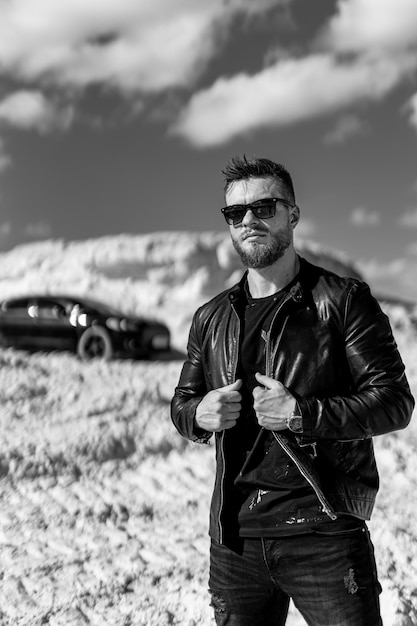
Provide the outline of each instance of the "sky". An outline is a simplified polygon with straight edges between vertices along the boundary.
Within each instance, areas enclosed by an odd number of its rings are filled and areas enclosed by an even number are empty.
[[[80,240],[118,234],[163,231],[220,231],[227,228],[219,209],[224,205],[222,168],[233,155],[266,157],[284,164],[292,174],[301,215],[296,238],[308,238],[353,260],[376,292],[417,301],[417,0],[145,0],[0,0],[0,251],[7,251],[20,244],[48,239]]]

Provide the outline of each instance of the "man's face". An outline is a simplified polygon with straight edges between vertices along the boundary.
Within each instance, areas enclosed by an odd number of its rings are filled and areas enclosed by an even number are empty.
[[[265,219],[258,218],[251,210],[247,211],[241,223],[235,226],[230,224],[230,231],[232,242],[244,265],[249,268],[262,269],[271,265],[281,258],[293,242],[293,230],[299,219],[298,207],[291,207],[291,199],[283,186],[277,180],[269,178],[253,178],[248,180],[235,182],[226,193],[226,205],[246,205],[259,200],[269,198],[283,198],[288,200],[288,206],[277,201],[275,216]]]

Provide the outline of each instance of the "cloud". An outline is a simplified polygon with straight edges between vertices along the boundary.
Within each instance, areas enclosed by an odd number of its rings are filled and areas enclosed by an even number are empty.
[[[417,228],[417,209],[408,209],[399,219],[399,224],[404,227],[409,228]]]
[[[338,120],[336,126],[324,136],[324,142],[328,144],[337,144],[342,143],[349,137],[363,131],[364,126],[360,119],[353,115],[345,115]]]
[[[222,144],[240,135],[262,128],[284,126],[326,114],[345,110],[349,107],[382,99],[417,68],[417,3],[413,0],[400,0],[400,7],[391,0],[340,0],[337,12],[303,56],[284,58],[280,55],[274,62],[252,75],[242,73],[228,78],[220,77],[209,87],[194,94],[171,129],[172,133],[182,136],[195,146],[206,147]]]
[[[101,0],[17,0],[0,0],[1,19],[0,26],[0,68],[21,80],[41,80],[44,85],[67,86],[81,90],[92,84],[101,84],[123,92],[156,92],[174,87],[189,87],[216,53],[223,36],[229,27],[231,19],[238,14],[250,16],[267,11],[270,7],[288,4],[289,0],[264,0],[254,3],[248,0],[210,0],[176,0],[120,0],[113,2]]]
[[[376,211],[371,211],[363,207],[359,207],[354,209],[350,217],[350,220],[353,225],[358,227],[369,226],[374,226],[380,223],[380,214]]]
[[[408,115],[410,124],[417,130],[417,93],[415,93],[408,101],[406,104],[405,108]]]
[[[64,128],[71,123],[73,111],[46,94],[60,94],[62,101],[71,102],[93,85],[122,94],[136,111],[143,112],[143,102],[147,95],[176,91],[183,98],[190,89],[195,89],[209,64],[219,53],[232,30],[235,18],[242,15],[249,21],[272,10],[287,9],[294,0],[178,0],[174,3],[170,0],[87,0],[0,0],[0,72],[9,78],[38,88],[29,101],[27,92],[19,115],[4,103],[3,119],[21,128],[53,129]],[[210,87],[195,92],[169,130],[199,147],[219,145],[238,136],[258,129],[292,124],[328,113],[343,112],[349,107],[381,99],[417,68],[417,3],[413,0],[338,0],[337,10],[314,41],[306,42],[304,51],[292,56],[289,51],[275,55],[273,50],[265,50],[265,66],[252,75],[242,73],[229,77],[219,76]],[[340,141],[359,130],[354,115],[343,117],[334,132],[327,137],[328,142]],[[277,41],[277,50],[283,45]]]
[[[1,240],[6,239],[9,237],[12,231],[12,227],[11,223],[8,221],[6,222],[0,223],[0,238]]]
[[[312,219],[301,216],[301,219],[296,228],[294,232],[296,239],[302,239],[311,237],[315,234],[317,229],[315,223]]]
[[[397,277],[403,272],[408,261],[404,258],[398,258],[386,263],[381,263],[380,259],[373,259],[369,261],[359,261],[360,268],[364,271],[365,275],[368,279],[374,280],[388,276],[391,277]]]
[[[417,242],[413,242],[415,243],[409,244],[406,248],[406,252],[409,254],[413,255],[417,255]]]
[[[47,222],[43,220],[31,223],[26,226],[25,231],[26,236],[32,239],[42,239],[50,237],[52,234],[52,229],[51,225]]]
[[[417,33],[417,3],[413,0],[338,0],[338,10],[323,31],[319,40],[322,44],[336,52],[342,53],[351,52],[357,53],[390,54],[402,54],[407,51],[415,49]]]
[[[37,91],[22,90],[10,94],[0,101],[0,122],[6,123],[11,126],[26,130],[32,128],[34,128],[41,132],[46,132],[49,130],[58,128],[67,129],[71,122],[73,117],[72,109],[68,107],[60,109],[47,99],[41,92]]]
[[[196,146],[211,146],[223,143],[242,133],[247,133],[259,128],[288,125],[320,115],[340,110],[348,105],[367,100],[379,100],[398,83],[398,68],[388,59],[364,59],[361,63],[341,62],[329,54],[316,54],[300,59],[284,59],[254,75],[240,74],[229,79],[220,78],[210,87],[194,95],[172,128],[172,133],[184,136]]]
[[[357,264],[365,279],[376,293],[401,297],[407,294],[410,299],[417,300],[417,287],[415,278],[417,274],[417,259],[397,258],[388,263],[382,263],[380,259],[373,259],[369,261],[359,261]]]
[[[4,143],[0,136],[0,173],[6,169],[11,165],[11,159],[7,153],[4,144]]]

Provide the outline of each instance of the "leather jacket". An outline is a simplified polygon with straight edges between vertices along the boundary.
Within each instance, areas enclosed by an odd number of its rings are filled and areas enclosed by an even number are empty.
[[[354,278],[343,278],[301,259],[301,265],[298,277],[276,312],[268,334],[266,350],[265,374],[282,382],[296,398],[302,419],[304,433],[295,436],[288,431],[273,432],[262,429],[256,445],[262,446],[262,438],[273,436],[314,489],[324,511],[333,520],[340,514],[349,514],[361,519],[370,519],[379,483],[373,448],[372,437],[406,427],[410,420],[414,403],[387,316],[382,311],[366,284]],[[188,344],[188,357],[184,364],[171,406],[172,420],[181,435],[195,442],[207,442],[213,433],[198,429],[195,423],[195,409],[207,392],[234,382],[239,362],[240,321],[244,304],[243,296],[246,273],[238,284],[215,297],[196,311],[192,322]],[[224,513],[228,487],[237,476],[230,476],[230,456],[233,452],[234,428],[215,433],[217,468],[210,517],[210,535],[219,542],[223,541],[228,518]]]

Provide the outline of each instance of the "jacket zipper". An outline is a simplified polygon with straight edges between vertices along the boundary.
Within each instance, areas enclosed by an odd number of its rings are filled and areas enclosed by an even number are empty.
[[[293,461],[302,475],[312,487],[322,507],[323,511],[334,521],[337,517],[320,488],[306,470],[283,438],[272,431],[274,437],[282,448]],[[224,447],[224,438],[225,430],[221,434],[220,446],[223,469],[220,484],[220,497],[218,523],[219,533],[219,543],[223,543],[223,530],[221,520],[221,513],[223,508],[224,492],[224,483],[226,467]],[[271,357],[271,347],[270,334],[274,323],[277,316],[283,307],[291,298],[290,294],[281,304],[275,313],[270,325],[266,345],[266,375],[271,375],[273,367],[273,357]],[[283,335],[289,316],[287,315],[276,344],[275,354]],[[233,305],[232,309],[238,320],[238,330],[237,341],[239,344],[240,330],[240,319]],[[234,379],[236,375],[237,365],[237,359],[235,354],[234,370],[232,378]]]
[[[272,377],[273,362],[273,358],[271,355],[271,340],[270,340],[272,328],[279,313],[287,302],[288,302],[292,296],[288,295],[285,299],[281,304],[275,313],[272,319],[268,332],[267,336],[266,349],[266,376]],[[284,322],[279,336],[275,345],[278,346],[280,342],[284,332],[289,316],[287,315]]]
[[[334,521],[337,517],[327,500],[319,486],[313,479],[293,452],[283,437],[272,431],[273,436],[282,448],[285,451],[295,464],[300,472],[313,489],[322,506],[323,511]],[[273,370],[273,358],[276,353],[287,323],[289,318],[289,314],[284,320],[280,334],[276,342],[276,347],[271,355],[271,333],[273,325],[278,314],[282,308],[290,298],[287,297],[276,312],[271,322],[267,336],[266,353],[266,375],[272,378]]]
[[[219,541],[221,545],[223,542],[223,529],[221,519],[221,515],[223,507],[224,493],[225,469],[225,464],[224,441],[224,429],[221,434],[220,445],[221,455],[223,468],[222,473],[220,484],[220,497],[218,519]]]
[[[300,472],[313,489],[322,506],[323,511],[334,521],[337,517],[318,484],[313,479],[293,452],[283,437],[279,435],[274,431],[272,431],[273,436],[279,444],[292,460]]]
[[[219,543],[222,544],[223,542],[223,529],[221,521],[221,513],[223,508],[224,494],[224,486],[226,467],[226,463],[224,447],[224,441],[225,431],[223,430],[221,434],[220,443],[220,447],[222,463],[223,468],[222,473],[220,484],[220,498],[218,519],[219,537]],[[234,370],[232,373],[231,380],[228,381],[228,384],[233,383],[236,377],[237,366],[238,360],[236,356],[236,350],[233,356],[234,356],[234,362],[233,366]],[[236,316],[238,323],[237,344],[234,345],[239,345],[240,335],[240,330],[241,326],[239,317],[235,308],[232,303],[231,307],[233,311]]]

